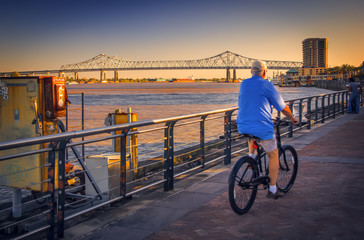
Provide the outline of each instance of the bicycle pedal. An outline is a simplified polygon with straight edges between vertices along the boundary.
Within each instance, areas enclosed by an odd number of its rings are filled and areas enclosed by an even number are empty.
[[[252,180],[252,183],[266,184],[269,183],[269,176],[260,176],[262,177],[258,177]]]

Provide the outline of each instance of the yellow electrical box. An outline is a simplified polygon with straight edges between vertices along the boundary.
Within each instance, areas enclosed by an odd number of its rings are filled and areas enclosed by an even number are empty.
[[[138,153],[137,138],[137,134],[133,134],[135,135],[128,136],[126,144],[127,151],[127,155],[130,159],[131,160],[130,164],[130,168],[135,170],[133,171],[137,171],[138,163]],[[115,113],[110,113],[107,118],[113,125],[122,124],[130,122],[136,122],[137,120],[137,113],[131,113],[131,109],[127,110],[130,112],[121,112],[121,110],[116,108]],[[120,138],[117,138],[113,140],[114,151],[116,152],[120,152]],[[115,134],[121,134],[121,131],[116,131]],[[130,130],[133,131],[137,131],[137,127]]]
[[[64,79],[53,77],[5,77],[0,79],[1,92],[0,101],[0,142],[3,142],[57,133],[57,126],[55,117],[64,116],[65,112],[64,106],[67,100],[67,96]],[[18,188],[24,188],[36,191],[47,191],[47,184],[43,181],[48,178],[48,168],[43,166],[47,163],[48,154],[44,153],[23,157],[0,161],[0,185]],[[0,156],[4,156],[12,154],[21,153],[26,151],[37,150],[46,147],[40,144],[31,146],[0,151]]]
[[[115,125],[119,124],[128,123],[128,113],[124,112],[120,112],[122,113],[115,113]],[[115,152],[120,152],[120,138],[116,138],[115,145]],[[131,122],[136,122],[137,120],[137,114],[135,113],[130,113],[131,117]],[[132,138],[132,146],[138,144],[135,142],[134,144],[134,138],[136,142],[136,135],[133,135]],[[116,134],[121,134],[121,131],[117,131]],[[129,141],[127,141],[127,149],[129,146]],[[132,131],[136,131],[136,127],[135,129],[132,129]]]

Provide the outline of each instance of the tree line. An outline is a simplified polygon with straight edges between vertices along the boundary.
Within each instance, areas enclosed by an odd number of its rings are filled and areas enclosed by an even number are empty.
[[[363,60],[362,64],[357,67],[348,64],[344,64],[341,66],[337,66],[330,68],[327,69],[327,74],[332,75],[338,75],[342,74],[345,77],[349,75],[350,74],[351,76],[358,77],[361,79],[364,79],[364,62]]]

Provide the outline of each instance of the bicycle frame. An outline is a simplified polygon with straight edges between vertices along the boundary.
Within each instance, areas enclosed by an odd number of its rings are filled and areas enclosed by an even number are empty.
[[[256,161],[259,174],[258,178],[264,176],[269,176],[269,166],[267,163],[267,154],[263,147],[259,144],[259,141],[253,139],[255,142],[257,153],[255,160]],[[281,122],[279,118],[277,118],[277,123],[275,124],[276,132],[276,137],[278,152],[278,157],[283,151],[281,142],[280,129],[280,124]],[[284,157],[284,161],[286,161],[285,156]],[[262,173],[266,172],[265,173],[265,174]],[[263,168],[264,165],[264,170]]]

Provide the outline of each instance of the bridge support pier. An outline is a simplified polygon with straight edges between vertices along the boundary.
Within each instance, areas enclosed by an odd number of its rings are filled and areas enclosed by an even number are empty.
[[[114,82],[118,82],[118,71],[114,71]]]
[[[75,72],[74,75],[74,80],[77,80],[78,82],[79,78],[78,72]]]
[[[61,71],[60,73],[59,71],[59,77],[65,77],[65,72]]]
[[[106,81],[106,74],[105,70],[101,70],[100,73],[100,82]]]
[[[226,82],[229,82],[230,78],[230,70],[231,69],[227,68],[226,77]]]
[[[233,72],[233,84],[236,80],[236,70],[234,67]]]

